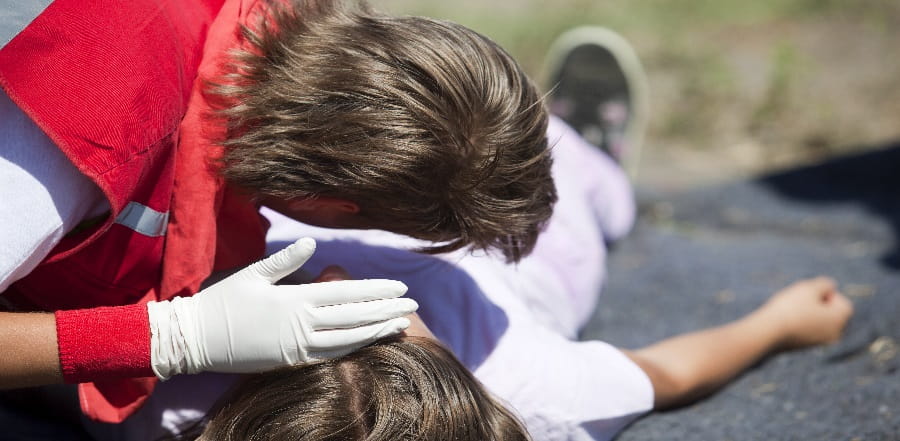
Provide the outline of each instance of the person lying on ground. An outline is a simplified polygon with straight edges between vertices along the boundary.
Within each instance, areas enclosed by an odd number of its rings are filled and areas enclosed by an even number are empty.
[[[834,281],[823,277],[800,281],[774,294],[770,300],[748,315],[721,326],[680,335],[637,349],[619,348],[601,341],[578,341],[578,333],[593,314],[605,276],[606,243],[622,237],[629,228],[635,211],[627,178],[617,164],[559,120],[552,117],[548,134],[552,146],[559,201],[546,231],[539,238],[533,253],[512,265],[501,254],[456,252],[431,257],[411,252],[427,243],[375,230],[331,230],[302,225],[268,210],[265,215],[272,221],[269,243],[274,250],[302,235],[318,239],[317,253],[306,266],[328,278],[340,278],[328,264],[338,261],[353,277],[391,277],[409,285],[409,295],[420,303],[419,315],[428,328],[412,325],[405,333],[440,341],[456,358],[433,354],[430,344],[415,350],[433,359],[412,365],[405,359],[390,360],[375,354],[423,345],[419,339],[390,340],[382,349],[379,343],[346,358],[253,377],[212,414],[204,439],[252,439],[362,440],[376,433],[384,439],[467,439],[434,434],[429,416],[444,415],[449,423],[467,421],[472,412],[481,412],[485,421],[495,421],[497,408],[484,409],[471,401],[485,390],[508,408],[535,440],[608,440],[647,411],[687,404],[716,390],[770,353],[836,341],[852,312],[852,303],[840,293]],[[145,439],[147,433],[159,434],[162,427],[177,434],[209,409],[236,378],[203,376],[178,378],[163,384],[150,405],[125,423],[126,439]],[[471,371],[478,382],[441,381],[444,372],[463,367]],[[311,386],[300,380],[309,369],[331,379]],[[404,416],[381,412],[395,398],[402,401]],[[355,378],[356,367],[374,364],[387,376],[365,371]],[[443,426],[442,434],[465,434],[462,428]],[[324,420],[308,420],[308,414],[327,415]],[[345,406],[344,412],[330,410],[334,405]],[[522,439],[517,433],[499,439]],[[433,372],[421,372],[423,362]],[[463,409],[446,403],[465,403]],[[319,432],[321,426],[338,432]]]

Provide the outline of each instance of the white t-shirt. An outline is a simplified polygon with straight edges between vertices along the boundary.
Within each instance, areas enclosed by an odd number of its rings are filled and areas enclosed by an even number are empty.
[[[316,255],[305,267],[314,275],[329,264],[338,263],[356,278],[388,277],[401,280],[409,286],[408,296],[420,302],[419,314],[435,335],[446,344],[489,390],[516,411],[536,440],[607,440],[635,418],[653,407],[653,388],[644,372],[616,348],[600,341],[580,342],[567,335],[572,326],[546,321],[545,317],[585,315],[591,312],[578,309],[595,301],[597,292],[586,295],[552,290],[563,283],[550,267],[538,272],[538,263],[526,260],[517,268],[490,256],[457,254],[432,258],[395,248],[401,238],[386,233],[366,232],[340,232],[326,240],[321,231],[266,214],[275,220],[271,237],[289,239],[271,242],[276,249],[297,237],[311,235],[319,240]],[[556,301],[537,303],[529,301],[536,296],[544,296]],[[538,309],[553,304],[553,310]]]
[[[624,235],[633,220],[634,208],[628,181],[615,164],[558,121],[551,120],[550,141],[556,140],[554,169],[560,200],[546,232],[540,238],[533,254],[512,266],[493,255],[459,252],[438,257],[424,256],[405,250],[420,246],[421,242],[381,231],[331,230],[303,225],[264,209],[273,224],[267,238],[270,253],[305,235],[318,239],[317,253],[303,268],[314,275],[329,264],[340,264],[356,278],[395,278],[409,285],[408,296],[418,300],[423,320],[493,394],[509,405],[522,419],[536,441],[608,440],[639,416],[653,408],[653,390],[648,376],[618,349],[600,341],[576,341],[577,332],[592,314],[604,276],[605,240]],[[166,427],[173,430],[206,410],[217,397],[209,382],[229,383],[231,377],[202,375],[177,377],[159,386],[147,406],[118,429],[125,439],[147,439],[148,429]],[[124,439],[100,435],[98,439]]]

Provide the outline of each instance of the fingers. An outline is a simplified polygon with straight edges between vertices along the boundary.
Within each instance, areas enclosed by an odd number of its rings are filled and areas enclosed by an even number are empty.
[[[824,292],[822,298],[823,302],[835,310],[846,320],[853,314],[853,304],[851,300],[839,291],[836,281],[829,277],[821,276],[813,280]]]
[[[787,288],[801,288],[819,294],[826,294],[831,292],[837,290],[837,282],[830,277],[824,276],[821,276],[810,279],[799,280]]]
[[[279,286],[278,289],[289,295],[296,295],[304,301],[316,307],[394,298],[399,297],[406,293],[407,287],[402,282],[382,279],[371,279],[369,280],[348,280],[298,285]]]
[[[315,251],[316,245],[315,241],[311,238],[306,237],[298,240],[294,243],[274,254],[250,266],[245,270],[273,284],[284,277],[300,268],[312,255]]]
[[[395,298],[320,307],[313,310],[310,326],[315,330],[340,329],[353,328],[389,320],[407,315],[417,310],[419,306],[415,300],[407,298]]]
[[[805,284],[823,294],[832,292],[837,289],[837,282],[832,278],[825,276],[820,276],[818,277],[801,281],[800,283]]]
[[[836,292],[829,301],[829,303],[836,311],[847,319],[852,315],[854,311],[854,307],[852,301],[844,295]]]
[[[821,276],[804,282],[810,283],[815,290],[819,295],[819,299],[823,307],[827,308],[843,320],[849,319],[853,312],[853,302],[838,290],[837,283],[834,279],[827,277]]]
[[[838,291],[835,290],[828,293],[828,298],[823,300],[819,305],[822,309],[823,316],[823,320],[820,325],[822,331],[826,337],[821,342],[833,342],[839,340],[849,320],[853,313],[853,305],[851,300]]]
[[[410,326],[410,320],[405,317],[400,317],[385,322],[375,323],[369,325],[347,329],[337,329],[312,332],[309,349],[315,353],[315,358],[331,358],[349,353],[354,350],[378,340],[401,332]]]
[[[819,294],[819,298],[823,305],[827,307],[846,320],[852,315],[853,309],[852,301],[844,295],[838,289],[837,282],[832,278],[825,276],[814,278],[803,282],[810,284],[813,289]]]

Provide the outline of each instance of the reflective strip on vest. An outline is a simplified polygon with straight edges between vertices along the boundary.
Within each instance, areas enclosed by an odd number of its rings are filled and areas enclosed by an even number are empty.
[[[157,237],[164,236],[166,232],[169,212],[160,212],[139,203],[131,201],[123,210],[116,219],[115,223],[125,226],[141,234],[151,237]]]

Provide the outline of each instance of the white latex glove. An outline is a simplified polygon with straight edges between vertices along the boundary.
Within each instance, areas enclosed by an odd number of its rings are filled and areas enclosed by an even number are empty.
[[[400,298],[408,289],[402,282],[387,280],[351,280],[295,285],[273,285],[280,279],[296,270],[305,263],[315,250],[315,240],[304,238],[278,252],[249,266],[191,297],[178,297],[168,301],[148,303],[151,333],[151,362],[154,373],[162,380],[177,374],[206,371],[242,373],[257,372],[318,359],[340,356],[379,339],[402,331],[411,324],[405,316],[419,307],[413,299]]]

